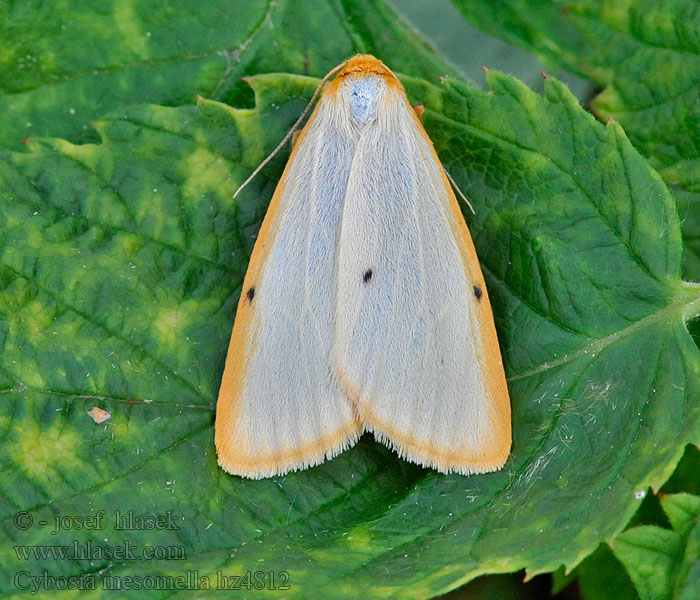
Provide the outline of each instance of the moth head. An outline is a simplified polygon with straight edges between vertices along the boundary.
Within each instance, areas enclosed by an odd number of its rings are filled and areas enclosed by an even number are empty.
[[[345,102],[352,118],[359,125],[365,125],[374,120],[377,108],[391,89],[403,89],[393,72],[379,60],[370,55],[357,55],[347,61],[347,63],[329,85],[323,95],[334,95],[336,100],[340,99]]]

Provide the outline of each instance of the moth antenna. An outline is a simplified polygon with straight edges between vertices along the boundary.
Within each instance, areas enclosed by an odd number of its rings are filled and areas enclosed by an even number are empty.
[[[275,148],[258,166],[242,184],[241,184],[233,195],[234,199],[240,193],[275,156],[283,147],[296,130],[299,125],[304,120],[317,98],[321,90],[330,77],[340,70],[345,67],[348,61],[346,60],[326,74],[319,84],[306,107],[299,117],[279,144]]]
[[[446,169],[445,170],[446,175],[453,187],[459,195],[465,202],[469,207],[472,213],[476,214],[475,210],[465,195],[460,189],[452,177]]]

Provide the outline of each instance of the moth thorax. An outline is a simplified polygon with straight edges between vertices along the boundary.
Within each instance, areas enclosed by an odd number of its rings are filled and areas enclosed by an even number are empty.
[[[350,77],[347,81],[347,89],[350,105],[350,109],[351,115],[358,125],[364,125],[375,119],[378,104],[385,91],[386,83],[383,77],[372,75],[364,75],[360,77]]]

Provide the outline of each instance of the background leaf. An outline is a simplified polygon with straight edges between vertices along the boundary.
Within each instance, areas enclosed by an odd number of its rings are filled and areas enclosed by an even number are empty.
[[[387,0],[394,10],[421,33],[460,74],[467,82],[476,87],[483,87],[483,67],[505,72],[516,77],[532,89],[541,93],[543,89],[542,71],[546,70],[567,85],[574,95],[585,105],[594,96],[597,86],[589,81],[554,65],[549,61],[546,67],[535,55],[525,49],[508,43],[478,29],[462,17],[458,8],[449,0]]]
[[[674,189],[673,194],[676,201],[681,219],[682,230],[684,243],[683,248],[683,274],[686,279],[696,281],[700,281],[700,193],[696,193],[686,192],[680,189]]]
[[[240,81],[243,75],[276,71],[321,76],[356,52],[372,52],[383,57],[396,70],[436,81],[438,76],[453,72],[446,63],[392,13],[382,1],[356,0],[247,0],[159,1],[77,0],[72,3],[0,0],[0,48],[0,112],[3,116],[0,145],[14,146],[27,136],[47,135],[64,137],[74,142],[96,141],[91,121],[122,105],[147,102],[173,106],[192,103],[198,95],[240,106],[251,99],[248,88]]]
[[[617,537],[613,546],[614,553],[626,567],[639,593],[642,600],[668,600],[676,598],[686,600],[697,598],[700,593],[700,528],[697,523],[700,512],[700,497],[687,494],[662,496],[661,503],[672,526],[673,530],[651,525],[642,525],[629,529]]]
[[[673,523],[676,530],[682,529],[688,518],[692,517],[695,494],[700,490],[700,452],[696,446],[689,445],[674,472],[658,494],[646,494],[640,507],[631,522],[631,529],[635,529],[641,525],[653,530],[660,529],[665,536]],[[558,592],[575,581],[578,591],[584,600],[605,600],[610,597],[623,600],[637,600],[639,596],[624,566],[615,556],[608,545],[603,544],[568,575],[561,569],[554,574],[554,591]],[[651,575],[653,579],[660,580],[661,589],[668,590],[667,582],[673,577],[678,561],[677,551],[680,544],[677,536],[670,536],[668,546],[658,548],[672,557],[669,564],[674,568],[664,571],[656,554],[644,546],[640,547],[626,540],[629,529],[607,543],[629,559],[627,564],[642,587],[647,590],[646,582],[642,578],[643,574]],[[690,558],[687,562],[691,566],[696,559]],[[619,538],[623,540],[620,545],[616,544]],[[689,503],[691,510],[687,510]]]
[[[489,4],[474,0],[453,0],[465,16],[477,27],[530,50],[546,61],[560,65],[596,82],[606,89],[593,101],[593,109],[602,120],[612,116],[621,123],[637,148],[645,154],[666,179],[692,190],[700,190],[700,8],[695,0],[672,0],[661,2],[650,0],[625,0],[613,3],[602,0],[546,0],[498,0]]]
[[[576,579],[580,596],[585,600],[639,600],[639,596],[623,565],[616,558],[607,545],[601,544],[598,549],[585,559],[569,576],[565,576],[562,568],[554,574],[555,591],[559,591]]]

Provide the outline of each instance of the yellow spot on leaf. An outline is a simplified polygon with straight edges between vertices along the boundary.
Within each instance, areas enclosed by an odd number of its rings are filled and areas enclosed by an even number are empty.
[[[148,43],[148,39],[141,27],[140,21],[135,12],[133,2],[126,0],[114,3],[114,21],[121,36],[121,40],[125,48],[132,52],[141,59],[150,58],[147,49]]]
[[[47,480],[54,475],[54,467],[64,469],[76,464],[77,460],[76,452],[83,439],[72,430],[68,429],[64,422],[58,423],[44,427],[39,427],[38,423],[28,422],[14,428],[17,442],[10,447],[10,451],[16,464],[30,476],[42,480]]]
[[[162,311],[155,319],[154,324],[158,337],[158,341],[163,344],[175,344],[179,337],[179,329],[182,324],[179,307],[175,307]]]
[[[212,192],[223,197],[231,197],[235,191],[237,185],[232,179],[229,165],[223,158],[214,154],[203,148],[199,148],[187,156],[179,168],[185,180],[183,186],[185,197],[200,198],[203,194]]]

